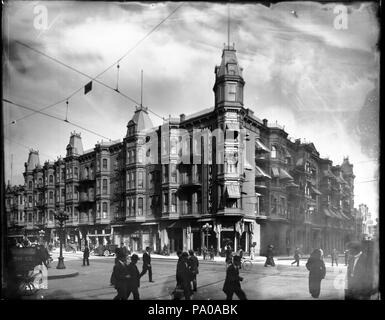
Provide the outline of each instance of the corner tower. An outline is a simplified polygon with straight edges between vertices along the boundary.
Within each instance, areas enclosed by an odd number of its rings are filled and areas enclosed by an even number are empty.
[[[243,69],[239,66],[236,54],[234,43],[233,46],[225,45],[222,54],[222,60],[220,66],[215,66],[215,83],[213,89],[215,96],[215,107],[243,107],[243,90],[245,82],[242,75]]]

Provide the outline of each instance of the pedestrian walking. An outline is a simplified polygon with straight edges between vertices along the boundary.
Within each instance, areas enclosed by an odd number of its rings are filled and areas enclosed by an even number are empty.
[[[121,249],[122,254],[127,261],[127,259],[128,258],[130,251],[129,253],[129,249],[125,246],[123,242],[121,244],[120,250]]]
[[[111,285],[113,285],[117,291],[117,295],[112,299],[117,300],[128,300],[128,295],[127,291],[128,287],[128,280],[130,276],[128,270],[127,264],[125,259],[120,249],[116,251],[115,264],[111,276],[110,281]]]
[[[225,260],[227,265],[231,264],[232,262],[232,255],[231,248],[229,244],[228,243],[225,247],[225,254],[226,258]]]
[[[373,284],[372,280],[373,272],[371,266],[371,262],[366,253],[363,252],[362,245],[360,242],[350,242],[349,245],[349,255],[347,271],[347,288],[345,291],[345,300],[369,300],[372,294]]]
[[[309,274],[309,292],[313,298],[318,298],[320,294],[321,282],[324,278],[326,274],[326,268],[323,260],[322,259],[322,253],[320,249],[315,249],[312,253],[306,264],[306,268],[310,271]]]
[[[203,246],[202,249],[203,260],[206,260],[207,250],[205,246]]]
[[[253,244],[250,251],[250,259],[253,260],[254,260],[255,254],[255,244]]]
[[[133,300],[140,300],[139,293],[138,288],[139,290],[140,284],[140,273],[136,265],[139,259],[138,255],[134,254],[131,257],[131,261],[129,265],[127,266],[128,272],[129,277],[127,281],[127,298],[129,297],[132,292],[133,296]]]
[[[223,288],[223,291],[226,295],[226,300],[232,300],[233,294],[235,293],[240,300],[247,300],[246,295],[242,289],[241,290],[241,285],[240,283],[243,279],[243,277],[239,276],[239,269],[240,257],[236,255],[236,256],[233,257],[232,262],[229,266],[226,271],[226,276]]]
[[[209,251],[209,254],[210,260],[214,260],[215,252],[215,250],[212,244]]]
[[[346,267],[348,264],[349,251],[348,248],[344,251],[345,265]]]
[[[89,259],[90,251],[88,246],[86,243],[83,253],[83,266],[86,266],[86,262],[88,267],[89,265]]]
[[[296,263],[297,263],[297,267],[299,266],[300,258],[300,249],[298,247],[295,249],[294,256],[294,261],[290,264],[292,265]]]
[[[266,260],[264,266],[267,267],[269,265],[273,267],[275,266],[274,257],[274,247],[273,245],[269,245],[267,249],[266,258]]]
[[[332,251],[331,255],[332,265],[333,266],[335,262],[336,266],[338,266],[338,251],[334,248]]]
[[[151,249],[150,247],[146,247],[146,249],[144,253],[143,254],[143,262],[142,271],[140,275],[141,278],[148,270],[149,279],[149,282],[154,282],[152,279],[152,274],[151,257],[150,255]]]
[[[189,256],[187,252],[183,252],[180,257],[177,264],[177,273],[176,271],[177,279],[177,289],[179,289],[183,290],[183,292],[185,300],[190,300],[192,292],[191,291],[191,282],[193,278],[193,275],[188,265],[188,258]]]
[[[194,255],[194,251],[193,250],[189,250],[189,255],[188,262],[190,270],[192,273],[192,279],[193,291],[196,292],[197,290],[197,274],[199,274],[199,263],[198,258]]]

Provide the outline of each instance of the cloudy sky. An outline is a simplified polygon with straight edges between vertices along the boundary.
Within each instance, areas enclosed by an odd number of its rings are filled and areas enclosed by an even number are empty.
[[[106,71],[98,79],[113,88],[117,86],[117,60],[129,52],[120,62],[119,90],[136,101],[140,101],[140,70],[144,69],[144,85],[143,104],[162,116],[188,114],[213,106],[214,67],[220,63],[222,47],[227,40],[227,6],[222,4],[203,3],[136,3],[9,1],[3,7],[4,70],[3,79],[4,98],[37,110],[62,101],[44,112],[64,120],[66,116],[66,100],[70,95],[67,119],[112,140],[124,138],[126,126],[133,114],[135,103],[100,84],[93,82],[93,90],[85,96],[83,89],[89,78],[61,65],[22,45],[28,45],[92,77]],[[339,11],[333,3],[283,2],[268,7],[261,4],[231,4],[231,42],[235,44],[240,65],[244,68],[245,89],[244,96],[245,107],[252,109],[257,117],[284,125],[289,136],[314,143],[322,157],[328,157],[337,165],[347,156],[353,164],[356,176],[355,193],[355,204],[366,203],[374,215],[377,215],[379,196],[378,134],[379,120],[379,66],[377,5],[366,2],[346,5],[346,28],[338,28]],[[41,163],[64,155],[71,131],[81,131],[84,149],[92,148],[101,137],[55,119],[4,103],[5,159],[6,180],[11,179],[11,158],[13,158],[12,179],[13,184],[23,184],[23,164],[28,158],[28,148],[39,149]],[[142,41],[145,36],[179,6],[179,8],[153,32]],[[162,120],[151,115],[154,125],[162,124]],[[48,15],[45,25],[44,12]]]

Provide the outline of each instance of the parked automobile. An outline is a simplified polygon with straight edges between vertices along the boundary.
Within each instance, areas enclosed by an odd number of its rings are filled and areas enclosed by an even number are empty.
[[[115,253],[116,248],[118,248],[118,246],[113,244],[110,244],[106,245],[100,245],[97,247],[95,247],[91,253],[91,254],[99,256],[106,256],[114,255]]]

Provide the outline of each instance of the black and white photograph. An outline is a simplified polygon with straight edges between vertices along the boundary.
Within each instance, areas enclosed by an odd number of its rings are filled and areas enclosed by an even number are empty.
[[[157,302],[165,300],[219,301],[256,300],[382,300],[379,286],[380,140],[380,1],[335,2],[196,2],[2,1],[3,84],[2,89],[3,149],[1,231],[2,239],[2,300],[151,300],[154,308],[148,314],[163,314]],[[197,301],[191,310],[177,310],[176,318],[196,309]]]

